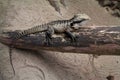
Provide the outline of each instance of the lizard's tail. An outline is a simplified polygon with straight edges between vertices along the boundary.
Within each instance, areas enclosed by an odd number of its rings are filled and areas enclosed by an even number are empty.
[[[13,65],[12,56],[12,52],[14,45],[14,40],[12,40],[10,45],[9,52],[10,60],[10,64],[11,64],[14,76],[15,76],[15,70]]]
[[[10,63],[12,67],[13,73],[15,76],[15,70],[13,64],[12,57],[12,53],[13,45],[10,45],[9,52],[10,59]]]
[[[45,25],[39,25],[29,29],[21,31],[16,32],[16,33],[17,34],[13,35],[13,39],[17,40],[18,39],[24,36],[32,34],[41,32],[46,31],[48,27],[47,28],[47,24]]]

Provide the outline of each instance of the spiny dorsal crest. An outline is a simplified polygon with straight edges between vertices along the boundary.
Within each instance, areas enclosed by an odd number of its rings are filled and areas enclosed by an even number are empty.
[[[88,15],[83,13],[84,14],[78,14],[74,15],[74,19],[78,20],[83,19],[90,20],[91,19]]]

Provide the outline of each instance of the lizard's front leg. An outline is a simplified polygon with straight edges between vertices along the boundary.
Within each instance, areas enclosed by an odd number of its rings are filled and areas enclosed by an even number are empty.
[[[48,29],[45,34],[46,36],[46,41],[47,45],[51,45],[52,43],[52,36],[54,33],[54,29],[52,28],[48,28]]]
[[[71,42],[76,42],[77,41],[75,36],[68,30],[64,32],[66,33],[66,34],[71,40]]]

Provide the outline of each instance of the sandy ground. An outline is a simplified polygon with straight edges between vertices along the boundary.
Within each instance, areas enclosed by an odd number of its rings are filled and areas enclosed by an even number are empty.
[[[91,55],[87,55],[80,53],[81,54],[69,53],[52,52],[44,51],[38,51],[34,52],[23,50],[14,49],[12,55],[13,62],[16,73],[15,77],[13,74],[12,69],[9,60],[9,56],[8,47],[2,44],[0,44],[0,80],[108,80],[105,78],[109,75],[111,75],[115,76],[115,80],[119,80],[120,78],[120,57],[118,56],[102,56],[102,55],[95,58]],[[1,19],[0,22],[1,28],[12,29],[12,30],[19,29],[26,29],[34,26],[40,24],[48,22],[54,20],[71,18],[74,14],[79,13],[85,13],[89,15],[92,19],[87,25],[89,26],[92,25],[120,25],[120,19],[112,16],[105,11],[105,9],[99,6],[97,2],[94,0],[66,0],[66,3],[67,7],[65,7],[61,4],[59,3],[62,15],[55,11],[55,9],[51,6],[47,0],[6,0],[2,1],[2,0],[0,2],[0,8],[1,16],[0,14]]]

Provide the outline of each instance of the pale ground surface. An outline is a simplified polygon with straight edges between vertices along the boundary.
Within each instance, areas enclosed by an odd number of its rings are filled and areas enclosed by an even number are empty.
[[[8,47],[2,44],[0,44],[0,80],[107,80],[106,77],[110,74],[114,76],[115,76],[115,80],[119,80],[120,78],[120,57],[118,56],[100,56],[97,58],[95,58],[91,55],[80,54],[70,53],[50,52],[43,52],[41,51],[35,52],[19,50],[13,50],[13,51],[12,55],[14,67],[16,71],[16,76],[13,77],[12,70],[9,60],[9,56]],[[0,3],[0,11],[1,15],[0,16],[1,18],[0,22],[1,28],[5,28],[14,30],[17,29],[26,29],[39,24],[48,22],[54,20],[71,18],[74,14],[82,12],[88,14],[92,19],[89,23],[88,25],[120,25],[120,19],[114,17],[108,14],[106,10],[102,8],[101,8],[95,0],[66,0],[66,4],[67,6],[66,8],[60,4],[62,16],[57,12],[54,9],[49,3],[47,0],[1,0]]]

